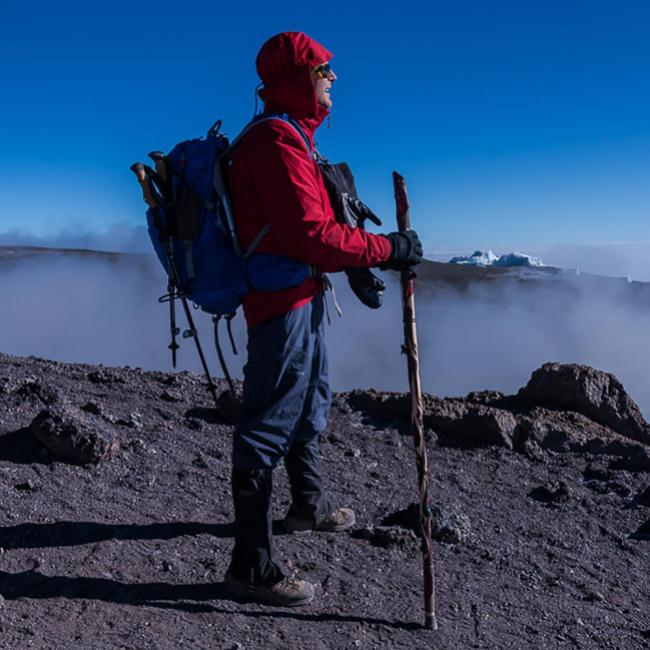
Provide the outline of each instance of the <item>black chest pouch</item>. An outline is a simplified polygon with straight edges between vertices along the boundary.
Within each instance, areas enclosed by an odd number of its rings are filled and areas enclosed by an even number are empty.
[[[319,164],[335,215],[338,222],[354,228],[358,227],[363,228],[365,220],[369,220],[379,226],[383,224],[368,206],[359,200],[353,175],[347,163],[340,163],[332,164],[328,162],[321,162]]]
[[[364,228],[365,221],[369,220],[379,226],[383,223],[367,205],[358,198],[354,177],[347,163],[340,163],[318,162],[337,222],[344,224],[352,228]],[[364,305],[374,309],[379,308],[382,304],[385,284],[368,269],[355,267],[345,270],[350,286],[355,294]]]

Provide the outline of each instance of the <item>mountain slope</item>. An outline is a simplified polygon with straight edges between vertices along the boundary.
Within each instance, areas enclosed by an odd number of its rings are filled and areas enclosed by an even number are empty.
[[[439,632],[421,631],[421,565],[418,544],[405,511],[416,498],[414,454],[404,414],[405,399],[398,394],[357,391],[337,394],[322,445],[324,471],[334,499],[357,509],[358,526],[348,534],[277,535],[277,553],[317,585],[317,599],[307,609],[271,609],[232,601],[220,585],[233,541],[229,487],[231,425],[215,411],[199,376],[63,363],[0,354],[0,527],[3,648],[63,648],[67,650],[265,648],[643,648],[650,636],[647,540],[628,538],[650,518],[648,447],[578,412],[527,404],[520,397],[484,392],[446,401],[427,396],[431,489],[436,511],[436,559]],[[62,413],[73,421],[93,424],[120,445],[102,463],[77,465],[53,457],[28,428],[34,417],[42,411]],[[284,471],[276,470],[275,518],[283,517],[289,497]],[[489,428],[497,419],[512,435],[509,442]]]

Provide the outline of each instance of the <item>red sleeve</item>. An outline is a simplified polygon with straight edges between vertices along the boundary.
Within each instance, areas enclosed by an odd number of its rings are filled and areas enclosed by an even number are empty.
[[[336,222],[317,164],[308,155],[304,142],[291,126],[278,122],[272,122],[258,126],[251,134],[251,151],[255,152],[250,168],[252,182],[272,235],[285,250],[288,255],[324,270],[349,267],[371,267],[388,260],[392,248],[388,239]]]

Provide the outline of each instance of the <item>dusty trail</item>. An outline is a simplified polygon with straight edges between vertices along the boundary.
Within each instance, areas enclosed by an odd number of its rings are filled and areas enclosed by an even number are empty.
[[[231,510],[228,485],[231,426],[214,414],[199,376],[70,364],[0,355],[0,602],[0,647],[78,650],[125,648],[140,650],[298,648],[645,648],[650,644],[650,585],[648,581],[648,539],[630,539],[650,518],[650,484],[647,446],[577,413],[532,407],[487,392],[456,401],[428,399],[431,491],[437,505],[438,539],[435,543],[440,629],[437,633],[421,631],[421,568],[418,544],[404,509],[417,498],[413,453],[399,396],[368,392],[337,394],[321,450],[329,487],[339,502],[355,506],[359,522],[349,535],[276,536],[279,554],[317,584],[317,598],[309,608],[275,610],[231,601],[220,586],[231,544]],[[109,460],[82,466],[54,459],[27,427],[40,410],[60,408],[120,443]],[[282,517],[289,500],[283,469],[276,471],[276,519]]]

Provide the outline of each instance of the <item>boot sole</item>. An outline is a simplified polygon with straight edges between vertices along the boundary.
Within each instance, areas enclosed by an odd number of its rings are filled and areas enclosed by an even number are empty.
[[[260,604],[277,607],[296,607],[306,605],[313,601],[315,593],[300,599],[294,599],[281,601],[274,597],[260,593],[256,593],[254,589],[250,589],[244,585],[241,586],[230,582],[225,582],[224,584],[227,591],[231,594],[241,599],[246,602]]]
[[[333,527],[321,527],[313,526],[308,523],[304,524],[308,527],[304,527],[300,523],[296,524],[290,524],[286,518],[283,522],[284,531],[290,534],[295,534],[302,535],[309,534],[313,532],[320,532],[333,533],[340,532],[351,529],[356,523],[356,516],[353,514],[351,521],[348,521],[345,525]]]

